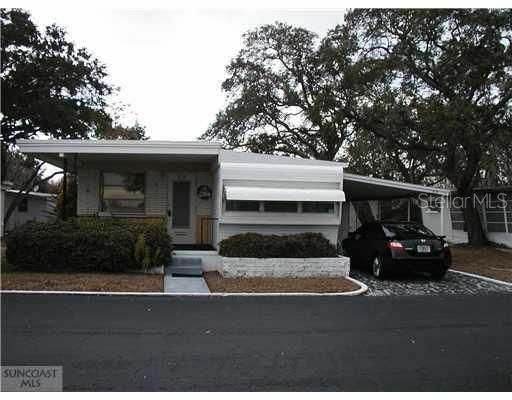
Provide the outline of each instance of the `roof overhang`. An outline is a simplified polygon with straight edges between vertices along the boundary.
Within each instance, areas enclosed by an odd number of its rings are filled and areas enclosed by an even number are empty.
[[[343,188],[349,201],[388,199],[396,198],[413,197],[422,193],[437,196],[447,196],[452,192],[448,189],[425,186],[389,180],[358,175],[344,172]]]
[[[217,159],[221,147],[220,143],[214,142],[167,141],[115,140],[19,140],[17,143],[23,153],[31,155],[36,158],[62,168],[64,159],[73,160],[77,158],[82,161],[92,161],[99,160],[104,161],[129,160],[138,161],[142,159],[146,160],[186,161],[205,161]]]
[[[345,200],[345,196],[343,190],[313,189],[279,188],[269,187],[251,187],[231,186],[227,185],[224,187],[226,200],[243,200],[266,201],[312,201],[335,202],[340,202]]]

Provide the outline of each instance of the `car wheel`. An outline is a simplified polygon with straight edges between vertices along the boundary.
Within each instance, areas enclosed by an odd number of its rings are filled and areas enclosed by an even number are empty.
[[[448,269],[439,269],[441,270],[433,271],[431,274],[432,278],[438,280],[443,279],[446,274],[447,270]]]
[[[385,275],[384,267],[382,259],[379,255],[376,255],[373,260],[372,263],[372,270],[373,276],[379,279],[382,279]]]

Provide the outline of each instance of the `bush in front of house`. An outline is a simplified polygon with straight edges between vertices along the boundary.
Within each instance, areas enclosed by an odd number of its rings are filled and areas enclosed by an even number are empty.
[[[263,235],[255,233],[246,233],[232,236],[223,240],[219,244],[219,255],[226,257],[270,258],[307,258],[330,257],[337,257],[336,248],[321,233],[306,233],[287,235]]]
[[[79,217],[74,220],[79,226],[94,229],[123,229],[131,235],[133,247],[132,254],[136,263],[138,268],[147,269],[157,266],[166,265],[171,261],[173,248],[172,244],[172,240],[167,231],[167,227],[166,220],[162,218],[103,218]]]
[[[6,255],[9,262],[21,270],[42,271],[119,272],[168,264],[171,258],[172,244],[163,222],[159,224],[141,224],[137,227],[127,227],[128,223],[123,223],[98,220],[98,223],[73,220],[68,222],[43,223],[37,222],[30,222],[10,232],[7,238],[7,251]],[[144,237],[145,245],[144,251],[152,256],[146,257],[146,264],[141,264],[135,254],[136,242],[140,237]]]

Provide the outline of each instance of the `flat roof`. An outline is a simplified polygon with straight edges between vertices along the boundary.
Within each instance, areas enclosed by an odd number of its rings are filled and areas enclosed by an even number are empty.
[[[94,156],[98,155],[105,159],[112,155],[129,155],[148,156],[156,160],[159,156],[161,161],[164,156],[172,156],[182,162],[187,158],[197,157],[196,161],[200,159],[207,160],[218,158],[220,162],[259,163],[301,165],[335,166],[346,167],[347,163],[343,162],[306,159],[281,155],[274,155],[222,149],[220,142],[192,141],[117,140],[82,140],[78,139],[56,140],[23,139],[16,142],[22,152],[30,154],[37,158],[62,168],[62,155],[84,155],[94,160]],[[116,159],[110,159],[112,163]]]
[[[371,177],[344,172],[344,177],[343,190],[345,191],[348,201],[353,200],[373,200],[390,198],[408,197],[413,196],[419,193],[424,193],[442,196],[447,196],[451,193],[451,189],[445,189],[414,184]]]

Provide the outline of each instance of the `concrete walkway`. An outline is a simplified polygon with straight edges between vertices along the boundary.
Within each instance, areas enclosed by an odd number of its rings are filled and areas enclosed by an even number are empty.
[[[174,277],[168,273],[164,277],[164,293],[211,293],[203,277]]]

